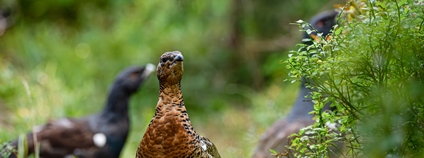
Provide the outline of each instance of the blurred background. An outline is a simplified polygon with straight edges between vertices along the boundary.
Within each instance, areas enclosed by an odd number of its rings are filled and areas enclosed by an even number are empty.
[[[0,0],[0,143],[11,140],[35,126],[60,117],[79,117],[98,112],[103,107],[109,86],[119,71],[131,65],[157,64],[160,55],[166,51],[179,50],[184,54],[185,73],[182,82],[182,87],[185,102],[195,130],[213,141],[223,157],[250,157],[261,135],[273,122],[282,117],[289,111],[296,98],[299,84],[286,82],[288,70],[282,61],[286,60],[289,50],[296,49],[295,45],[301,41],[301,35],[298,26],[288,24],[300,19],[309,20],[313,15],[326,10],[333,9],[333,4],[344,4],[342,0],[225,0],[203,1],[177,0],[158,1],[146,0],[90,0]],[[158,81],[153,74],[132,99],[130,107],[131,129],[122,157],[134,157],[137,146],[154,112],[158,96]]]

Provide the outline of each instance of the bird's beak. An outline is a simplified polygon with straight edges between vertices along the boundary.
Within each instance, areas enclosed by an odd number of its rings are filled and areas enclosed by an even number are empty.
[[[145,69],[142,74],[142,76],[141,74],[142,78],[146,78],[151,73],[155,70],[155,65],[154,65],[150,63],[148,63],[145,67]]]
[[[184,57],[180,54],[179,54],[175,56],[174,61],[183,61],[184,59]]]

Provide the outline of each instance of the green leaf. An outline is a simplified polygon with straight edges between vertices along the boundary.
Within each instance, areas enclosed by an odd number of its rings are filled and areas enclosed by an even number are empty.
[[[382,8],[385,9],[387,8],[385,3],[378,1],[376,1],[376,4]]]
[[[334,33],[336,35],[340,35],[341,32],[342,34],[343,28],[344,27],[339,27],[339,29],[338,27]]]
[[[275,150],[271,149],[268,150],[274,155],[277,155],[277,152]]]

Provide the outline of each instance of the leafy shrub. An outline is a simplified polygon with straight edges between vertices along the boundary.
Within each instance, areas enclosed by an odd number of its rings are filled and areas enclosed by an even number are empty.
[[[340,140],[346,145],[343,151],[345,156],[361,157],[365,156],[372,157],[401,156],[412,157],[422,154],[424,147],[424,132],[423,128],[424,118],[424,101],[421,96],[424,92],[424,46],[422,42],[424,38],[423,27],[424,22],[423,3],[411,0],[389,1],[373,1],[365,2],[357,0],[346,5],[339,19],[340,26],[336,26],[331,38],[318,36],[320,40],[315,40],[312,46],[300,45],[298,51],[293,51],[287,62],[291,77],[298,79],[302,76],[308,80],[308,86],[317,92],[311,95],[315,102],[315,110],[311,112],[316,115],[316,123],[297,134],[293,135],[291,149],[302,153],[295,156],[326,157],[329,153],[336,152],[328,148]],[[333,112],[320,112],[324,104],[330,103],[338,109]],[[330,123],[337,123],[337,132],[331,132]],[[298,25],[303,29],[307,24],[298,20]],[[314,135],[304,135],[308,131],[312,131]],[[304,30],[310,33],[315,30]],[[316,140],[311,142],[305,140]]]

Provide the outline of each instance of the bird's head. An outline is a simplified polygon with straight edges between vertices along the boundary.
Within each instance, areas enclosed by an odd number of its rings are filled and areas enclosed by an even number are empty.
[[[339,12],[334,10],[330,10],[332,11],[327,11],[319,14],[313,17],[310,21],[311,26],[318,31],[318,33],[322,33],[324,37],[328,35],[332,29],[334,25],[338,24],[337,23],[336,18],[339,14]],[[318,34],[315,32],[311,34],[311,38],[315,40],[315,39],[317,35]],[[310,36],[305,32],[303,36],[305,36],[302,38],[310,38]],[[309,41],[307,42],[304,43],[310,45],[313,43]],[[312,29],[308,27],[307,27],[304,29]]]
[[[147,64],[146,66],[142,67],[136,66],[138,67],[131,67],[127,68],[120,73],[115,80],[114,85],[113,83],[113,88],[120,88],[124,91],[130,94],[135,93],[138,89],[140,85],[154,70],[154,65],[152,64]]]
[[[184,71],[183,68],[183,62],[184,58],[180,51],[173,51],[171,52],[165,52],[165,53],[161,55],[159,63],[157,67],[157,76],[159,80],[161,84],[167,83],[165,84],[176,84],[180,83]]]

